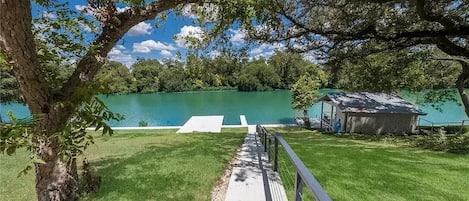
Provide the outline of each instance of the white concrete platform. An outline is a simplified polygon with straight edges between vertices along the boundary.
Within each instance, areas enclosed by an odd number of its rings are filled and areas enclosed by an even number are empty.
[[[224,116],[192,116],[177,132],[177,133],[181,133],[202,132],[213,132],[217,133],[221,132],[221,129],[223,121]]]
[[[240,121],[242,126],[248,126],[247,122],[246,117],[245,115],[240,115]]]

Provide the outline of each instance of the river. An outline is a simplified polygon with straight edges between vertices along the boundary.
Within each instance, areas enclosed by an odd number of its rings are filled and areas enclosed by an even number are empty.
[[[119,113],[125,115],[125,120],[118,122],[110,122],[110,126],[138,126],[138,121],[144,121],[148,122],[148,126],[175,126],[184,124],[192,115],[224,115],[224,125],[235,125],[240,124],[239,115],[245,115],[249,124],[255,124],[259,123],[268,124],[282,124],[293,123],[293,116],[301,116],[302,112],[294,111],[291,107],[291,93],[287,90],[280,91],[250,92],[227,91],[168,93],[138,94],[99,96],[113,112]],[[418,106],[428,115],[421,117],[427,120],[434,122],[460,122],[467,118],[461,104],[456,102],[445,102],[441,104],[441,111],[434,108],[429,104]],[[0,114],[3,120],[6,120],[7,111],[12,110],[16,118],[23,118],[29,116],[29,112],[26,106],[19,104],[2,104],[0,108]],[[311,117],[320,117],[320,104],[316,104],[311,109],[309,113]],[[412,101],[417,98],[407,95],[406,94],[405,98]],[[324,94],[332,90],[320,90]]]

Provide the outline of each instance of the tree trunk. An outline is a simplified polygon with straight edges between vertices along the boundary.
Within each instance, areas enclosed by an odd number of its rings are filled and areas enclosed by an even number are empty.
[[[460,62],[462,66],[462,71],[458,78],[456,82],[456,86],[460,95],[462,102],[464,106],[467,117],[469,117],[469,99],[464,87],[465,82],[469,79],[469,63],[464,61],[460,61]]]
[[[433,58],[437,60],[450,61],[456,61],[460,63],[462,67],[462,70],[455,83],[457,89],[462,101],[463,105],[465,109],[466,116],[469,117],[469,99],[464,87],[465,86],[465,82],[469,79],[469,62],[467,59],[455,58],[452,57],[448,58]]]
[[[33,154],[45,162],[42,164],[35,164],[37,198],[39,201],[60,200],[69,200],[73,199],[77,188],[77,182],[71,178],[66,166],[60,160],[58,154],[59,148],[57,138],[54,134],[60,131],[61,126],[65,124],[72,110],[62,109],[53,109],[52,105],[54,101],[50,87],[45,79],[38,61],[32,28],[31,4],[29,0],[2,0],[0,3],[0,46],[5,53],[6,59],[12,70],[17,80],[25,101],[34,117],[39,120],[33,131]]]
[[[50,201],[73,200],[77,197],[76,195],[78,188],[78,183],[70,169],[59,159],[57,151],[57,142],[56,138],[51,141],[38,137],[36,140],[37,147],[35,147],[35,154],[44,160],[44,164],[35,164],[36,182],[36,187],[37,199],[40,201]]]
[[[311,126],[308,114],[308,110],[304,110],[303,113],[304,115],[304,119],[305,127],[310,128]]]

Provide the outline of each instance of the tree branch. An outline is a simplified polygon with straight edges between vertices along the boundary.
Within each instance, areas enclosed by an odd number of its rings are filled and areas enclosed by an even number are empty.
[[[60,101],[67,99],[73,101],[70,103],[75,104],[79,103],[82,99],[83,94],[79,94],[79,88],[84,86],[92,80],[100,68],[104,63],[108,53],[129,29],[141,22],[153,19],[159,14],[163,12],[183,4],[200,2],[200,0],[178,0],[174,1],[170,0],[161,0],[149,4],[145,7],[135,7],[127,10],[121,13],[114,12],[109,14],[109,18],[108,23],[104,25],[102,33],[98,36],[92,44],[92,47],[82,59],[78,62],[76,70],[65,84],[58,99]]]

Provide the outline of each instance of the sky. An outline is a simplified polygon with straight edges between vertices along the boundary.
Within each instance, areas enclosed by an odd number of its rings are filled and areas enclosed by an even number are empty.
[[[195,17],[188,9],[183,11],[183,16],[170,13],[166,21],[155,27],[155,20],[142,22],[130,29],[114,48],[109,52],[108,56],[110,60],[116,61],[120,62],[129,67],[135,62],[137,58],[146,58],[157,59],[161,61],[165,58],[175,58],[176,53],[179,52],[183,55],[187,52],[189,43],[184,39],[187,36],[195,38],[201,38],[204,32],[202,28],[194,23]],[[276,49],[284,49],[283,45],[275,44],[261,44],[253,46],[248,52],[251,59],[262,57],[268,58],[273,54]],[[245,33],[238,27],[233,26],[229,31],[229,40],[236,46],[240,47],[245,45]],[[86,7],[86,1],[80,0],[75,1],[69,1],[68,9],[73,9],[81,11]],[[33,16],[41,13],[51,18],[56,17],[49,13],[39,6],[33,4]],[[220,54],[216,51],[210,51],[207,56],[213,57]],[[117,10],[124,10],[128,8],[122,6]]]

